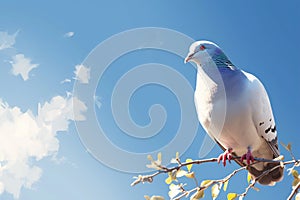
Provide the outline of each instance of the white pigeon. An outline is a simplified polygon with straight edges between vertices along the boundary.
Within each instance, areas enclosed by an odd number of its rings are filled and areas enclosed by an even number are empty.
[[[222,160],[225,167],[226,161],[232,159],[232,155],[241,157],[241,160],[235,160],[239,165],[244,166],[248,165],[247,169],[250,173],[253,179],[259,176],[267,170],[277,166],[277,168],[259,179],[259,183],[266,185],[273,185],[282,179],[283,175],[283,168],[278,166],[279,163],[265,162],[249,165],[253,161],[254,157],[272,160],[280,155],[278,148],[276,127],[269,99],[266,91],[263,85],[256,77],[249,73],[245,72],[233,65],[221,49],[214,43],[207,41],[196,41],[190,46],[189,53],[185,60],[185,63],[191,61],[197,64],[197,78],[195,94],[195,104],[199,120],[201,124],[210,137],[217,142],[224,151],[218,158],[218,162]]]

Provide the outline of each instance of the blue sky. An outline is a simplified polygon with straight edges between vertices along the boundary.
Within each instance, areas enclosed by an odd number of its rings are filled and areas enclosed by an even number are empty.
[[[83,133],[78,133],[75,124],[88,122],[90,116],[84,116],[85,112],[94,109],[107,138],[117,147],[130,153],[147,154],[164,148],[176,135],[181,120],[180,102],[168,88],[157,84],[147,84],[135,91],[132,95],[128,105],[132,120],[141,127],[148,125],[152,121],[147,112],[153,104],[160,104],[165,108],[166,120],[164,126],[150,137],[144,138],[136,133],[136,137],[129,136],[117,124],[114,120],[111,108],[112,91],[116,83],[134,67],[147,63],[158,63],[169,66],[172,72],[176,72],[194,88],[196,71],[191,64],[184,65],[182,57],[169,52],[157,49],[140,49],[122,55],[111,63],[97,84],[95,94],[98,104],[93,108],[84,106],[84,100],[73,94],[73,87],[75,82],[87,87],[88,73],[82,71],[75,81],[76,66],[91,73],[91,82],[94,81],[94,67],[79,65],[88,61],[87,56],[102,42],[114,35],[134,28],[153,27],[165,28],[179,32],[195,40],[203,39],[212,40],[220,46],[235,65],[258,76],[264,84],[269,94],[278,128],[279,140],[285,143],[292,142],[295,156],[300,157],[300,151],[295,142],[299,140],[298,115],[300,108],[300,87],[299,80],[300,70],[298,64],[300,38],[300,14],[298,10],[300,3],[295,0],[287,2],[278,1],[224,2],[200,1],[193,0],[184,2],[176,1],[114,1],[53,1],[49,2],[23,1],[6,1],[1,3],[0,24],[0,96],[2,107],[0,128],[1,148],[0,199],[14,199],[13,195],[21,200],[34,199],[50,200],[55,199],[143,199],[143,195],[159,194],[167,197],[168,187],[164,182],[165,176],[157,177],[153,183],[130,187],[134,174],[115,169],[100,162],[88,151],[94,151],[84,146],[80,139]],[[274,199],[284,199],[289,195],[292,178],[286,175],[285,179],[274,187],[259,186],[261,192],[251,191],[247,199],[263,199],[272,194]],[[234,163],[225,168],[213,163],[194,168],[200,180],[223,177],[238,166]],[[181,157],[196,159],[205,134],[200,125],[194,139],[186,142],[191,144]],[[246,185],[246,173],[241,173],[230,181],[228,191],[243,192]],[[100,151],[118,163],[123,162],[135,165],[137,161],[119,157],[102,146],[102,141],[98,141]],[[215,157],[222,151],[216,146],[206,157]],[[197,123],[194,112],[187,120],[193,126]],[[122,44],[111,47],[108,51],[115,52],[124,48]],[[162,71],[156,75],[157,79],[169,79]],[[77,114],[72,114],[72,100],[76,101]],[[181,51],[188,53],[189,44],[183,43]],[[192,101],[192,95],[184,97],[186,102]],[[179,81],[174,86],[186,89]],[[289,158],[288,153],[281,147],[282,154]],[[104,55],[98,55],[99,61],[108,56]],[[140,79],[146,79],[151,74],[144,75]],[[36,64],[34,69],[26,70],[26,66],[30,68]],[[169,151],[174,153],[178,150],[174,148]],[[224,191],[219,198],[224,199]],[[181,42],[174,39],[174,44]],[[210,195],[206,195],[206,199],[210,199]],[[164,116],[159,113],[157,117]]]

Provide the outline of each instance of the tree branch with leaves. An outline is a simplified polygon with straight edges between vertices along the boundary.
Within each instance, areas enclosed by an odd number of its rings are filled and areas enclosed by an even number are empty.
[[[169,185],[169,191],[168,193],[170,200],[179,200],[185,198],[190,198],[190,200],[198,200],[204,197],[204,192],[210,188],[211,190],[211,195],[213,200],[217,199],[218,196],[222,189],[225,193],[230,179],[241,171],[246,170],[250,166],[260,162],[277,162],[281,164],[265,171],[259,176],[252,180],[249,172],[247,178],[248,185],[242,193],[227,193],[227,200],[232,200],[237,199],[242,200],[248,193],[251,189],[258,190],[255,186],[258,181],[263,177],[279,167],[285,168],[288,166],[292,166],[287,169],[288,175],[292,175],[294,179],[292,183],[292,190],[290,194],[287,198],[287,200],[291,200],[295,197],[296,200],[300,200],[300,176],[296,168],[300,166],[300,160],[295,158],[294,154],[292,152],[291,145],[282,144],[285,149],[290,153],[292,160],[284,161],[284,156],[279,156],[278,158],[271,160],[260,158],[254,158],[254,162],[246,166],[238,168],[223,178],[215,180],[202,180],[200,183],[192,169],[194,165],[200,165],[206,163],[217,162],[218,158],[213,158],[198,160],[187,159],[183,163],[179,157],[179,153],[171,160],[170,164],[174,164],[170,167],[162,165],[162,154],[159,152],[155,161],[151,155],[148,155],[148,159],[151,163],[146,167],[156,170],[154,173],[146,175],[140,175],[133,178],[135,179],[130,186],[134,186],[140,183],[152,183],[154,178],[159,175],[164,174],[168,175],[164,182]],[[192,188],[187,188],[187,184],[181,181],[184,178],[190,179],[194,180],[195,186]],[[164,200],[164,197],[160,196],[145,196],[145,200]],[[240,160],[242,157],[233,157],[232,160]]]

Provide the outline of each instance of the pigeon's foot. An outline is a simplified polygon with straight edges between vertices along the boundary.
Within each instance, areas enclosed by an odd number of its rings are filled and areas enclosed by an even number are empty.
[[[254,158],[252,154],[251,149],[249,146],[248,149],[247,153],[242,156],[241,158],[241,162],[243,162],[245,159],[247,163],[249,166],[251,162],[253,163],[254,162]]]
[[[231,154],[233,150],[232,148],[228,148],[224,153],[220,154],[217,161],[218,161],[219,164],[222,159],[222,162],[225,167],[226,165],[226,161],[227,159],[229,163],[231,163],[232,155],[233,154]]]

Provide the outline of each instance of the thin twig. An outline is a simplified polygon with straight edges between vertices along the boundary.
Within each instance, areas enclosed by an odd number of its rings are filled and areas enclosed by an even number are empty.
[[[189,194],[197,190],[205,190],[211,186],[217,183],[224,183],[230,179],[237,173],[242,170],[246,169],[247,166],[243,166],[245,167],[240,167],[240,168],[235,170],[224,178],[222,179],[217,180],[213,180],[207,184],[203,186],[194,188],[191,190],[187,191],[187,192],[180,195],[178,197],[177,196],[175,200],[179,200],[185,196],[187,195],[187,193]]]
[[[247,194],[250,188],[253,188],[254,186],[257,182],[258,181],[263,177],[276,169],[282,166],[278,165],[274,167],[265,171],[253,180],[252,180],[251,184],[249,184],[247,188],[246,188],[244,193],[243,193],[238,196],[242,196],[245,197]]]
[[[135,181],[131,183],[131,186],[134,186],[140,183],[142,183],[149,182],[149,183],[153,182],[153,177],[158,176],[156,175],[160,174],[160,171],[158,171],[154,173],[153,174],[144,176],[140,175],[137,177],[133,177],[137,179]]]
[[[300,183],[299,181],[297,185],[296,185],[287,199],[288,200],[293,200],[291,199],[295,196],[293,195],[297,195],[295,194],[297,193],[299,188],[300,188]]]

